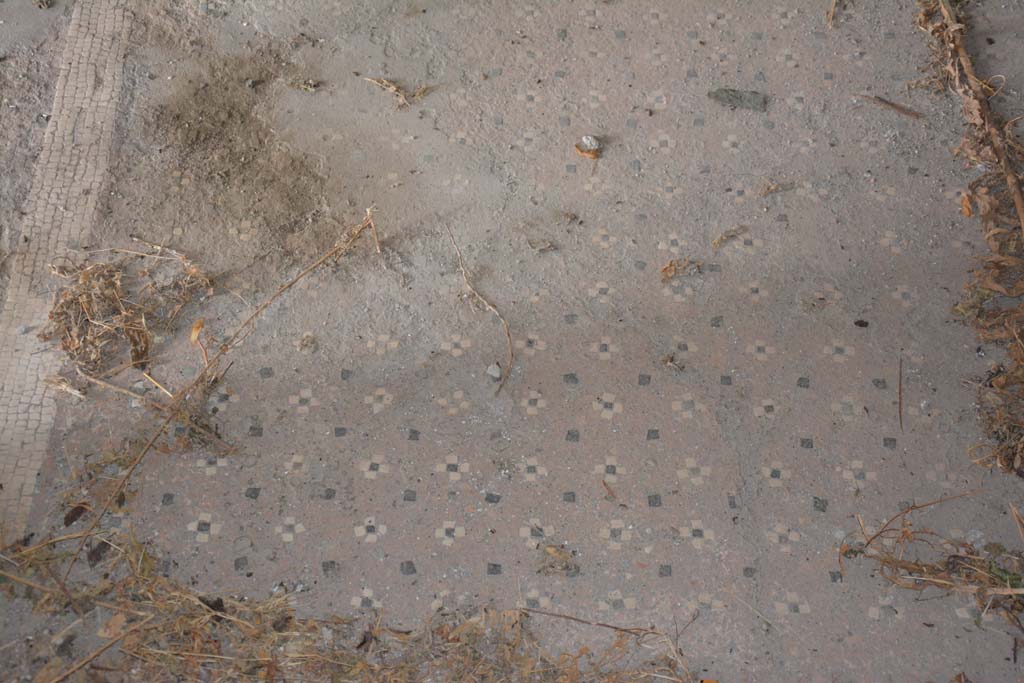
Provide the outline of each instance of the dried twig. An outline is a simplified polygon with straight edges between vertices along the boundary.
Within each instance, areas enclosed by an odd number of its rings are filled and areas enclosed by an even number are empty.
[[[83,617],[84,614],[67,587],[66,582],[57,576],[50,564],[43,564],[44,570],[57,585],[72,609],[79,617]]]
[[[71,385],[66,379],[57,375],[49,376],[44,379],[44,382],[58,390],[69,394],[78,398],[85,398],[85,393]]]
[[[884,107],[891,109],[902,115],[915,119],[919,119],[923,118],[923,114],[900,104],[891,101],[883,97],[867,94],[861,94],[860,97],[873,102]]]
[[[372,207],[366,209],[366,215],[365,220],[368,222],[374,242],[376,251],[379,256],[382,252],[379,237],[372,213],[374,208]]]
[[[865,546],[871,545],[876,539],[889,530],[890,526],[896,521],[904,517],[913,512],[961,498],[971,496],[976,494],[979,490],[972,490],[958,494],[944,497],[930,501],[925,503],[912,505],[902,510],[888,519],[883,525],[880,530],[865,541]]]
[[[602,622],[595,622],[569,615],[531,608],[521,607],[520,611],[532,614],[536,614],[571,621],[576,623],[608,629],[633,636],[645,636],[652,635],[660,636],[665,635],[659,631],[642,627],[622,627]]]
[[[174,394],[165,387],[159,382],[155,379],[147,372],[142,372],[143,377],[151,383],[166,395],[171,398],[174,399]]]
[[[52,680],[48,683],[60,683],[65,680],[84,667],[108,650],[120,642],[126,637],[140,630],[154,618],[154,614],[146,617],[143,621],[131,628],[126,630],[100,647],[78,661],[74,665]]]
[[[844,0],[831,0],[831,4],[826,13],[826,24],[829,29],[834,28],[834,21],[840,6],[844,5]]]
[[[465,284],[470,293],[488,310],[498,318],[502,325],[505,333],[507,344],[507,367],[503,369],[502,377],[497,389],[496,393],[500,391],[509,377],[514,360],[514,353],[509,324],[496,307],[475,289],[470,280],[462,253],[450,228],[445,226],[452,245],[456,253],[460,270]]]
[[[749,603],[744,600],[734,593],[732,593],[732,597],[738,602],[749,609],[752,613],[763,621],[768,627],[774,628],[776,625],[770,620],[759,610]]]
[[[143,394],[139,394],[131,390],[114,384],[93,376],[80,369],[76,370],[80,376],[87,381],[108,390],[125,395],[132,399],[146,404],[160,412],[165,412],[169,410],[169,406],[151,399]]]
[[[9,572],[0,569],[0,577],[7,579],[41,592],[49,594],[55,594],[57,591],[46,586]]]

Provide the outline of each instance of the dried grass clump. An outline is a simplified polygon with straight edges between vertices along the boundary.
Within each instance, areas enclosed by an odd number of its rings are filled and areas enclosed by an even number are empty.
[[[294,594],[282,590],[266,600],[248,600],[225,595],[204,595],[160,575],[151,548],[130,538],[92,536],[93,547],[108,548],[93,565],[105,578],[99,582],[75,584],[59,579],[68,557],[58,546],[82,535],[71,534],[35,546],[3,549],[18,567],[17,573],[0,570],[0,585],[12,596],[33,597],[36,609],[70,619],[100,608],[113,614],[101,630],[102,644],[74,662],[45,663],[53,675],[39,680],[60,683],[86,667],[125,672],[134,680],[272,681],[417,683],[428,681],[514,681],[542,683],[622,683],[653,679],[686,683],[692,681],[677,645],[661,633],[646,628],[628,629],[540,611],[484,609],[475,614],[439,613],[414,632],[384,626],[381,614],[361,627],[353,617],[301,618],[294,613]],[[547,653],[530,629],[533,615],[615,630],[616,641],[599,654],[585,648],[558,656]]]
[[[60,347],[77,366],[90,375],[105,372],[122,361],[127,349],[132,366],[144,370],[148,364],[156,330],[168,329],[184,306],[200,294],[209,292],[212,283],[195,265],[181,255],[170,256],[132,251],[133,256],[116,262],[101,262],[88,265],[52,266],[52,272],[68,282],[57,292],[45,327],[38,335],[44,341],[59,340]]]

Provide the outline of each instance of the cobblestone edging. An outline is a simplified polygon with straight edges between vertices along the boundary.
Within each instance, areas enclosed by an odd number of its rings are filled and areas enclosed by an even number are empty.
[[[56,409],[53,391],[43,380],[58,369],[60,361],[56,354],[37,340],[36,334],[45,321],[49,309],[48,266],[56,257],[82,244],[91,233],[108,165],[123,74],[123,66],[130,18],[125,0],[79,0],[74,6],[59,67],[53,106],[25,206],[21,231],[11,249],[10,281],[0,315],[0,523],[1,538],[8,540],[24,531],[38,474],[45,458]]]

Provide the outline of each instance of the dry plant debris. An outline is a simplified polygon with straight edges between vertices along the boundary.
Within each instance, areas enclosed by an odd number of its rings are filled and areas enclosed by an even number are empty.
[[[289,87],[311,93],[317,92],[320,88],[322,84],[321,82],[316,80],[307,78],[308,79],[297,79],[289,82]]]
[[[543,683],[622,683],[655,679],[681,683],[692,683],[685,658],[676,641],[655,629],[614,625],[541,610],[520,609],[438,613],[415,632],[389,628],[380,613],[364,626],[351,617],[300,618],[294,610],[295,590],[283,585],[269,599],[249,600],[228,595],[205,595],[159,574],[153,549],[131,537],[95,537],[96,546],[109,549],[93,563],[104,579],[97,583],[59,579],[68,557],[60,546],[83,535],[69,534],[27,547],[9,546],[2,550],[15,569],[0,569],[0,588],[11,598],[33,599],[36,611],[49,614],[60,623],[80,621],[98,609],[110,615],[97,634],[103,640],[87,654],[70,663],[57,656],[42,665],[35,680],[62,683],[83,669],[125,672],[134,680],[272,681],[417,683],[423,681],[515,681]],[[614,631],[617,640],[601,653],[585,648],[558,656],[548,654],[531,632],[533,616]],[[567,574],[578,569],[569,552],[552,545],[551,564]]]
[[[79,672],[119,671],[135,680],[171,681],[300,680],[313,683],[341,681],[407,683],[438,680],[517,681],[544,683],[622,683],[652,679],[691,683],[686,660],[676,641],[653,629],[592,622],[569,615],[525,609],[500,610],[484,609],[475,615],[451,613],[436,616],[415,633],[386,627],[381,614],[363,630],[349,617],[299,618],[294,611],[294,590],[282,588],[266,600],[249,600],[226,595],[203,595],[158,573],[156,551],[127,533],[99,528],[107,511],[124,507],[130,498],[129,479],[174,420],[180,406],[224,374],[218,369],[226,356],[249,334],[264,311],[306,276],[350,251],[365,231],[376,232],[371,209],[365,218],[333,247],[276,290],[209,355],[204,347],[204,366],[189,385],[172,394],[166,418],[146,442],[133,442],[91,464],[78,483],[83,486],[64,495],[64,527],[82,522],[83,529],[29,545],[28,537],[0,549],[8,567],[0,569],[0,588],[9,599],[31,599],[37,612],[47,613],[63,634],[95,613],[94,621],[111,614],[97,634],[103,640],[85,655],[70,663],[57,654],[37,671],[34,680],[49,683],[78,680]],[[616,642],[600,653],[585,648],[553,658],[530,633],[531,614],[614,631]],[[557,545],[547,547],[540,571],[555,570],[572,576],[580,570],[573,552]],[[199,318],[190,329],[190,343],[199,344],[206,322]],[[125,473],[118,479],[96,476],[110,464]],[[463,274],[472,292],[462,255],[452,238]],[[89,570],[75,564],[85,549]]]
[[[574,577],[580,574],[580,565],[575,561],[576,553],[562,546],[554,545],[546,545],[543,549],[542,558],[538,573],[544,575],[563,575],[569,577]]]
[[[203,425],[192,417],[202,415],[201,407],[209,392],[220,380],[226,370],[220,371],[220,362],[255,329],[255,323],[271,305],[299,282],[325,264],[336,260],[351,250],[364,232],[369,229],[375,231],[371,209],[367,209],[365,219],[349,232],[347,236],[280,287],[264,301],[219,345],[215,354],[205,358],[205,365],[189,384],[172,395],[169,404],[157,404],[165,416],[146,442],[137,449],[137,453],[124,468],[124,473],[116,482],[95,515],[87,533],[87,537],[95,530],[105,515],[117,501],[123,501],[129,481],[146,456],[157,444],[171,425],[185,416],[187,427],[202,429]],[[89,539],[84,537],[71,557],[65,575],[66,580]]]
[[[766,180],[765,184],[759,192],[758,196],[763,198],[776,193],[788,192],[796,188],[796,182],[788,181],[781,181],[777,183],[770,180]]]
[[[111,251],[129,256],[117,262],[102,262],[89,265],[51,266],[52,272],[69,282],[57,292],[46,327],[38,334],[41,341],[59,340],[60,347],[81,370],[93,374],[106,371],[121,361],[125,350],[129,352],[131,365],[144,371],[148,364],[154,336],[153,329],[169,329],[184,306],[197,296],[210,294],[211,282],[191,261],[175,252],[173,257],[158,253],[135,252],[120,249]]]
[[[739,225],[737,227],[727,230],[712,241],[712,247],[717,250],[733,240],[745,235],[748,231],[747,226]]]
[[[980,342],[1003,344],[1008,356],[1007,364],[995,366],[979,386],[979,406],[992,442],[974,461],[980,464],[997,467],[1024,477],[1024,343],[1021,336],[1024,324],[1024,236],[1024,204],[1019,175],[1024,163],[1024,148],[1012,136],[1012,122],[1004,122],[991,108],[987,99],[995,92],[988,82],[978,77],[964,43],[968,25],[962,4],[944,0],[919,0],[918,26],[931,36],[931,75],[918,83],[939,90],[949,89],[961,97],[967,130],[955,153],[973,165],[981,173],[963,192],[959,208],[962,215],[978,217],[991,254],[984,258],[965,289],[965,297],[954,309],[975,327]]]
[[[670,259],[659,271],[663,283],[669,282],[678,276],[693,274],[699,274],[703,272],[703,261],[685,257],[681,260],[677,259]]]
[[[916,527],[908,517],[912,512],[973,494],[969,492],[909,507],[892,517],[876,532],[870,533],[859,518],[860,529],[845,540],[839,548],[839,563],[842,570],[844,559],[865,558],[877,562],[880,576],[892,584],[905,589],[920,591],[930,589],[973,596],[982,612],[1000,613],[1017,632],[1024,634],[1021,615],[1024,610],[1024,552],[1008,550],[1000,544],[990,543],[979,549],[965,541],[947,539],[928,529]],[[1024,520],[1012,504],[1010,509],[1024,541]]]
[[[363,80],[370,82],[382,89],[395,95],[399,102],[399,108],[405,108],[410,106],[412,102],[420,100],[433,90],[435,86],[430,86],[424,85],[418,87],[411,93],[394,81],[382,78],[373,78],[363,76]]]

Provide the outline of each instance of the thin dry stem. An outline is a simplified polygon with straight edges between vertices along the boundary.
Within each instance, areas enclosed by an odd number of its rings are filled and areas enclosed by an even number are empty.
[[[446,226],[447,233],[457,256],[459,266],[465,285],[470,292],[483,306],[497,317],[503,327],[507,343],[507,366],[503,370],[502,377],[497,389],[496,393],[500,392],[510,374],[514,359],[513,343],[508,322],[494,305],[481,294],[471,283],[462,253],[450,228]]]

